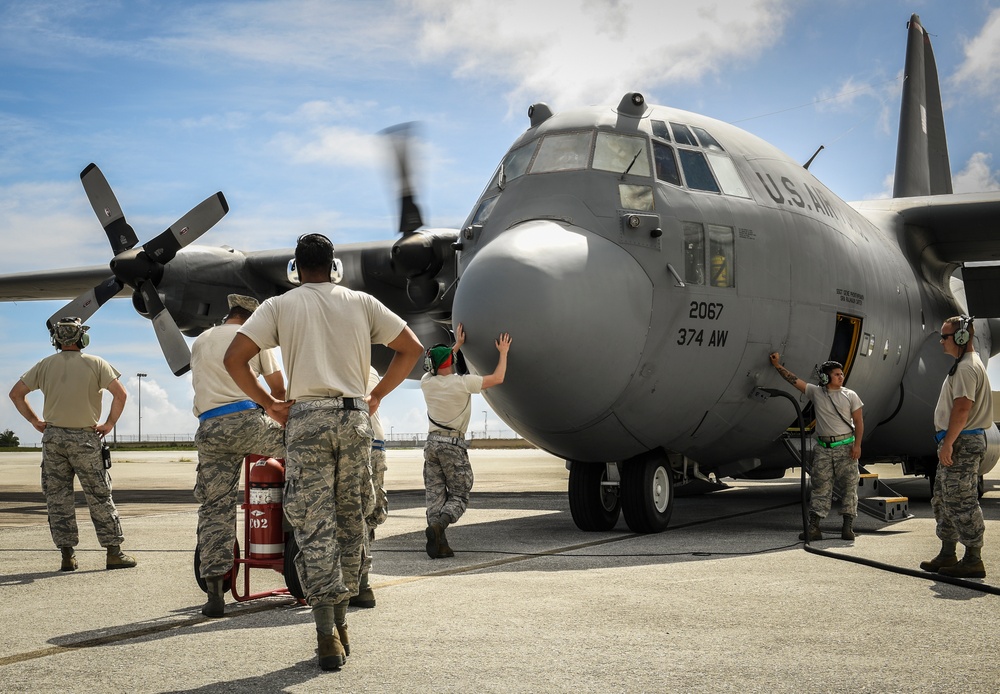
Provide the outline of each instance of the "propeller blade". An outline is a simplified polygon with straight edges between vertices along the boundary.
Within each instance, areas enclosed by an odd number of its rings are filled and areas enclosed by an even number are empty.
[[[83,186],[95,213],[101,222],[115,255],[132,248],[138,244],[138,239],[133,229],[126,221],[120,206],[111,188],[103,174],[95,164],[91,163],[80,174]]]
[[[115,296],[123,289],[124,284],[113,275],[93,288],[88,290],[50,316],[46,323],[49,329],[61,318],[71,316],[79,317],[84,322],[95,313],[102,305]]]
[[[144,301],[158,341],[168,364],[175,376],[184,375],[190,368],[191,352],[174,320],[164,306],[153,283],[147,280],[141,284],[138,289]]]
[[[392,145],[397,165],[397,188],[401,203],[400,233],[408,234],[424,226],[420,211],[416,203],[413,187],[410,179],[409,144],[412,139],[416,123],[404,123],[381,131],[389,138]]]
[[[186,246],[201,236],[225,216],[229,210],[228,204],[221,190],[205,200],[191,210],[166,230],[150,241],[143,245],[143,252],[153,261],[162,265],[170,261],[179,249]]]

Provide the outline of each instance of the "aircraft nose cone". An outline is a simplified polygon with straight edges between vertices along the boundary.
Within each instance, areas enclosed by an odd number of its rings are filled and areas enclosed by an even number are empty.
[[[479,374],[492,374],[498,356],[493,341],[500,332],[510,332],[512,339],[505,382],[485,395],[498,414],[525,434],[576,432],[605,418],[636,372],[650,322],[653,283],[632,256],[614,243],[566,223],[536,219],[504,232],[481,249],[464,270],[458,285],[453,310],[455,323],[463,322],[469,343],[462,349]]]

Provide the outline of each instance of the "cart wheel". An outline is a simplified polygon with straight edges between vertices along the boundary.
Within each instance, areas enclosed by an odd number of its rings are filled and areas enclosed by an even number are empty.
[[[283,573],[286,586],[292,596],[299,600],[304,600],[304,592],[301,586],[294,561],[299,551],[292,532],[288,531],[284,551],[284,558]]]
[[[197,582],[202,591],[207,594],[207,584],[204,578],[200,574],[201,559],[200,554],[200,545],[197,545],[194,554],[194,574]],[[234,560],[234,564],[224,576],[223,591],[228,592],[231,587],[232,581],[238,570]],[[234,559],[240,558],[240,550],[238,540],[234,542]]]

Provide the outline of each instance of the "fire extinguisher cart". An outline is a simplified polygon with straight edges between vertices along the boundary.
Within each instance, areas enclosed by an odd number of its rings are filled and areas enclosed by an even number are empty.
[[[265,597],[289,595],[302,601],[304,597],[293,560],[298,551],[292,532],[284,529],[282,499],[285,473],[283,460],[256,455],[251,455],[244,458],[244,501],[241,507],[244,514],[243,546],[247,549],[246,557],[241,557],[239,539],[234,545],[234,565],[226,575],[225,587],[236,601],[241,602]],[[250,587],[250,569],[269,569],[284,575],[285,586],[253,593]],[[194,562],[196,580],[204,592],[208,586],[200,575],[200,548],[196,548]],[[243,570],[241,589],[239,577],[241,566]]]

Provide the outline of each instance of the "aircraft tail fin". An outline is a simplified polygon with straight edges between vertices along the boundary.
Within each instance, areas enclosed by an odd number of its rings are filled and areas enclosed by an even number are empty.
[[[948,194],[953,192],[938,75],[929,36],[922,26],[918,15],[913,14],[908,23],[908,35],[893,193],[893,198]]]

